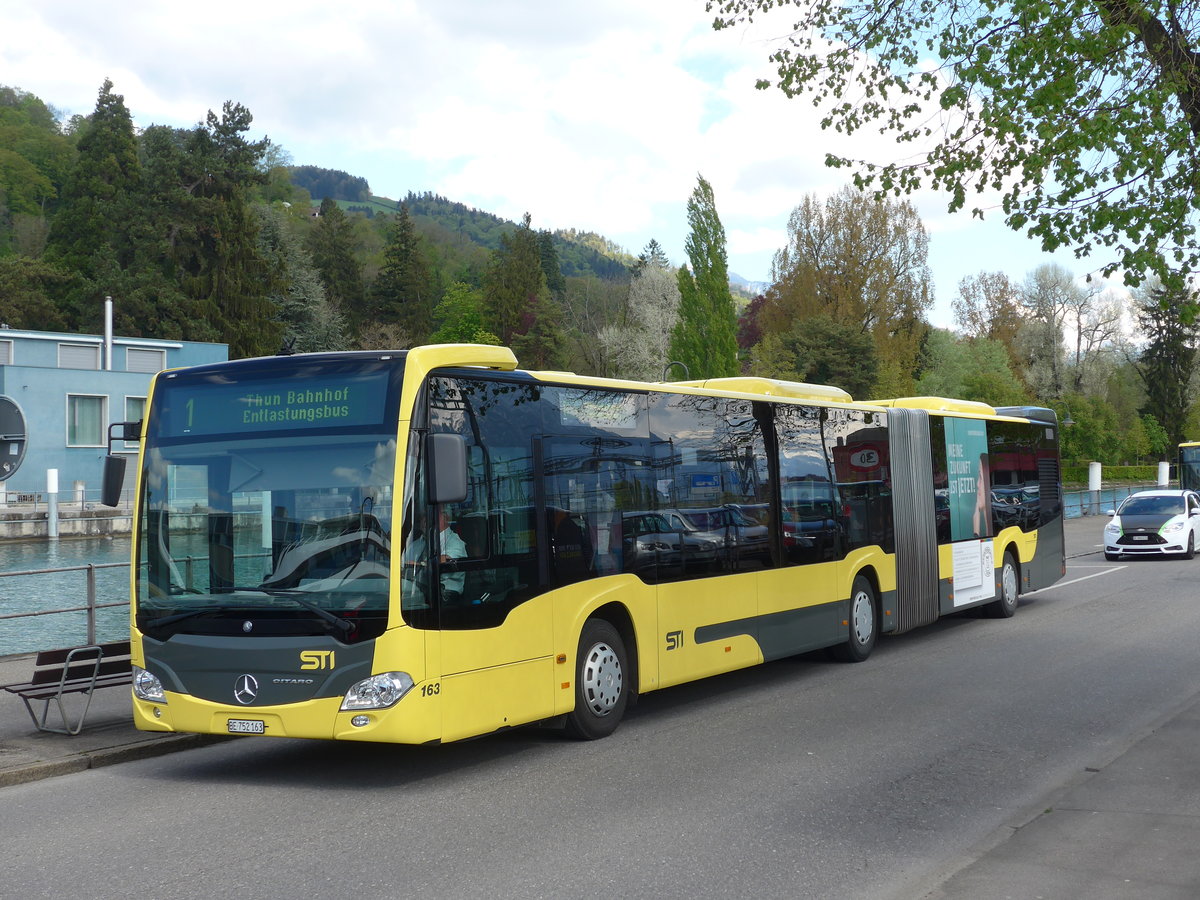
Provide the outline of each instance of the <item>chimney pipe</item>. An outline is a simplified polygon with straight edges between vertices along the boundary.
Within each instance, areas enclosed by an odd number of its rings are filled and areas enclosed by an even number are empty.
[[[113,302],[111,296],[106,296],[105,300],[104,321],[104,335],[105,371],[111,371],[113,367]]]

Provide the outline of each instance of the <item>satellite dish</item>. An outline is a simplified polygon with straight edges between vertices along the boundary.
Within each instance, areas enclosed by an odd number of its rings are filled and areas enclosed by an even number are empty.
[[[24,457],[27,443],[27,430],[24,416],[15,402],[6,396],[0,396],[0,481],[6,481],[15,474]]]

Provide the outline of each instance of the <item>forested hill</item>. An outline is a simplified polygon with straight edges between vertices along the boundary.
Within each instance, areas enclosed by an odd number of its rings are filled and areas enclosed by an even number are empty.
[[[430,192],[419,193],[409,192],[403,199],[417,229],[432,243],[469,241],[489,251],[498,249],[500,236],[515,231],[519,224]],[[563,276],[570,277],[591,275],[604,280],[625,279],[635,258],[599,234],[570,229],[551,232]],[[291,183],[308,191],[316,206],[326,197],[335,200],[345,211],[361,213],[371,217],[377,214],[395,214],[400,201],[371,194],[367,180],[342,171],[310,166],[290,167]]]

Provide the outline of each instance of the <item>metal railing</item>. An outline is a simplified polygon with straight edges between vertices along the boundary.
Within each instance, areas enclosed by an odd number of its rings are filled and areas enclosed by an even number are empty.
[[[130,562],[117,562],[64,567],[6,572],[0,573],[0,578],[57,574],[67,572],[82,571],[86,573],[86,582],[85,605],[11,613],[0,615],[0,621],[62,614],[76,612],[86,612],[86,644],[96,644],[96,613],[98,609],[119,607],[123,606],[128,608],[129,602],[128,598],[121,601],[107,602],[99,602],[97,598],[96,583],[96,570],[108,568],[129,568]]]
[[[1103,485],[1097,492],[1085,489],[1064,490],[1063,495],[1065,517],[1070,518],[1097,515],[1103,515],[1120,504],[1128,496],[1139,491],[1161,489],[1165,487],[1153,481],[1144,483],[1118,484]]]

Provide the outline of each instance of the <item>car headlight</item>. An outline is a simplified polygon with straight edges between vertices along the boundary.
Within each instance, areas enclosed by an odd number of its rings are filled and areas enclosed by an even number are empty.
[[[141,667],[132,666],[132,682],[134,695],[140,700],[161,703],[165,703],[165,691],[159,678]]]
[[[394,705],[402,699],[414,685],[414,680],[405,672],[388,672],[372,676],[356,683],[349,688],[341,704],[340,710],[386,709]]]
[[[1172,534],[1180,532],[1186,527],[1186,523],[1181,520],[1176,520],[1166,524],[1162,530],[1166,534]]]
[[[1119,523],[1114,520],[1107,523],[1104,530],[1106,534],[1119,535],[1121,534],[1121,527]]]

